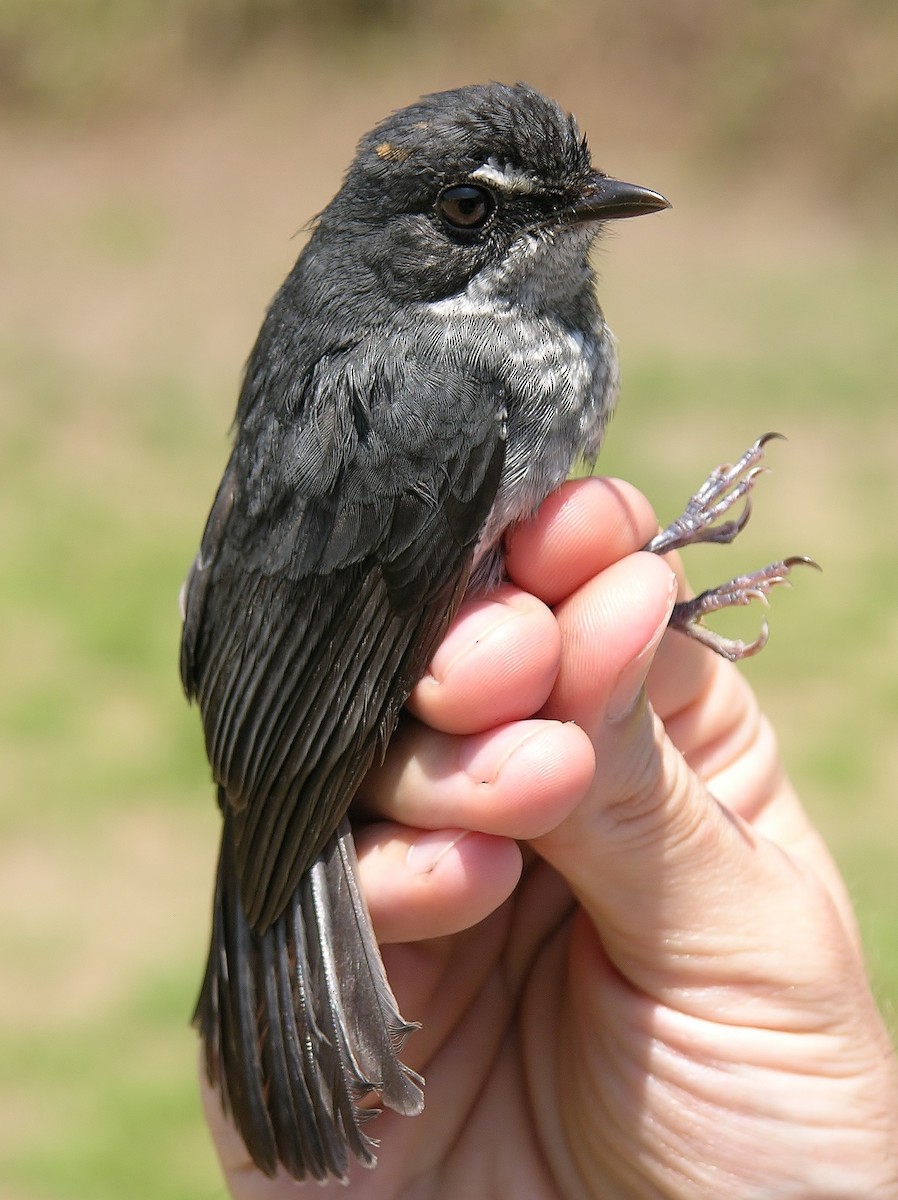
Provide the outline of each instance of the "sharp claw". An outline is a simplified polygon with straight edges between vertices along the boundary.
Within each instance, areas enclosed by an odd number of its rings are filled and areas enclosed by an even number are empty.
[[[751,589],[745,592],[746,599],[746,603],[753,601],[757,601],[763,604],[765,607],[769,607],[769,600],[767,594],[760,589]],[[776,580],[776,582],[781,582],[785,583],[785,580]]]
[[[752,511],[752,505],[750,497],[746,496],[742,511],[739,517],[735,521],[735,531],[737,535],[747,524],[750,518]]]
[[[800,565],[806,565],[820,572],[824,571],[822,566],[810,557],[806,556],[790,556],[783,560],[783,566],[788,569]]]
[[[764,619],[758,635],[754,641],[748,644],[742,643],[740,657],[742,659],[753,656],[766,646],[769,636],[769,625],[766,619]]]
[[[773,431],[769,431],[760,437],[755,444],[755,449],[760,450],[772,440],[788,440],[787,436],[781,433]]]
[[[723,637],[703,625],[702,620],[707,615],[728,608],[747,605],[757,600],[769,608],[769,594],[773,587],[781,585],[790,586],[789,573],[795,565],[808,565],[820,568],[814,561],[804,556],[792,556],[751,574],[738,577],[721,586],[709,589],[694,598],[675,605],[671,618],[671,625],[731,661],[738,661],[758,653],[766,644],[769,633],[768,622],[764,620],[758,637],[751,643]]]
[[[781,434],[770,432],[757,439],[735,464],[724,464],[713,470],[704,483],[690,499],[681,515],[648,543],[645,548],[651,552],[663,554],[701,542],[728,543],[734,540],[746,525],[751,515],[750,493],[761,475],[766,474],[769,469],[759,463],[765,445],[772,440],[782,438]],[[745,502],[745,507],[739,516],[728,521],[714,524],[742,498]]]
[[[750,487],[754,482],[758,477],[771,472],[771,468],[766,466],[759,465],[751,469],[747,477]]]
[[[738,639],[727,638],[699,624],[678,627],[682,632],[731,662],[737,662],[757,654],[767,643],[769,635],[769,625],[765,618],[758,636],[750,644]]]
[[[681,516],[656,535],[645,547],[647,551],[663,554],[697,543],[731,543],[745,527],[752,513],[751,493],[758,479],[770,470],[761,461],[766,444],[774,440],[785,440],[784,435],[771,431],[760,436],[735,464],[725,464],[716,468],[691,498]],[[805,556],[791,556],[752,574],[741,576],[674,607],[670,624],[734,662],[755,654],[766,644],[769,630],[765,619],[757,639],[749,643],[724,637],[702,625],[703,617],[713,612],[758,601],[767,607],[769,591],[776,585],[789,585],[788,575],[795,566],[804,565],[821,569],[815,561]],[[741,500],[742,508],[738,515],[721,520]]]

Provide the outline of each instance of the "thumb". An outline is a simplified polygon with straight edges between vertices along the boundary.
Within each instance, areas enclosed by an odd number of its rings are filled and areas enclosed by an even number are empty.
[[[634,554],[612,566],[574,592],[555,609],[563,645],[560,671],[543,716],[577,722],[589,735],[595,748],[597,768],[593,785],[581,803],[559,826],[534,842],[534,848],[564,876],[599,934],[604,950],[621,973],[642,990],[656,995],[668,989],[723,984],[763,963],[765,946],[777,924],[776,906],[787,890],[795,891],[796,863],[717,802],[673,745],[645,699],[644,681],[665,628],[676,589],[670,568],[650,554]],[[759,721],[757,745],[741,746],[739,753],[763,755],[770,769],[745,771],[752,787],[772,792],[785,784],[776,764],[775,744]]]

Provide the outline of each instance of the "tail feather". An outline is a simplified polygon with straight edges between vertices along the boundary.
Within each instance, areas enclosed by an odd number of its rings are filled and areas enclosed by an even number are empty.
[[[406,1036],[416,1027],[402,1019],[388,982],[355,875],[356,857],[346,821],[296,888],[286,912],[262,934],[249,927],[242,905],[229,826],[226,815],[215,892],[211,949],[194,1019],[203,1039],[208,1080],[218,1087],[224,1109],[231,1114],[253,1160],[264,1173],[273,1177],[280,1163],[295,1179],[346,1177],[351,1153],[366,1166],[374,1166],[376,1145],[362,1127],[378,1110],[358,1105],[374,1092],[385,1106],[407,1115],[422,1111],[422,1079],[398,1060]]]
[[[273,1174],[277,1167],[277,1150],[273,1126],[265,1095],[262,1070],[262,1044],[255,1027],[260,1005],[257,984],[259,978],[257,945],[243,914],[234,877],[228,870],[228,855],[223,841],[216,892],[218,923],[213,919],[213,938],[210,954],[210,967],[214,963],[211,992],[218,1001],[214,1023],[202,1022],[206,1044],[207,1066],[212,1080],[218,1063],[225,1067],[218,1075],[224,1109],[240,1115],[240,1131],[254,1160],[266,1174]],[[227,1069],[229,1063],[240,1063],[240,1070]],[[218,1051],[213,1057],[210,1047]]]
[[[301,1041],[295,1017],[289,977],[280,964],[288,961],[283,925],[279,923],[271,932],[275,935],[261,938],[261,957],[265,988],[265,999],[261,1011],[268,1018],[262,1039],[264,1049],[263,1070],[268,1081],[270,1097],[278,1097],[278,1102],[269,1108],[278,1158],[292,1175],[309,1173],[317,1179],[326,1176],[327,1154],[318,1126],[313,1118],[313,1108],[305,1077]]]
[[[401,1016],[385,973],[380,952],[372,931],[366,905],[358,886],[355,847],[347,825],[337,834],[332,872],[334,886],[347,890],[347,901],[340,906],[355,936],[334,936],[330,943],[337,956],[337,971],[347,984],[344,994],[349,1020],[355,1019],[353,1028],[364,1075],[377,1077],[377,1090],[385,1097],[389,1107],[403,1115],[416,1115],[423,1110],[423,1079],[399,1061],[398,1056],[408,1036],[420,1026],[416,1023],[407,1022]]]

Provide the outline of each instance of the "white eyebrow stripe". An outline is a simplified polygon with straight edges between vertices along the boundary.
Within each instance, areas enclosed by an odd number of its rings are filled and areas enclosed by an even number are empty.
[[[509,163],[501,164],[495,158],[491,158],[471,174],[471,178],[482,182],[491,184],[507,192],[527,194],[536,190],[537,184],[533,177],[522,170]]]

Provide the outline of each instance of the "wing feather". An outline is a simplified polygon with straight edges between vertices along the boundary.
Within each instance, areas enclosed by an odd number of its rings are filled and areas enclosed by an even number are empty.
[[[328,417],[328,407],[354,406],[338,364],[330,364],[334,374],[314,373],[317,390],[306,414],[313,459],[328,464],[320,473],[290,461],[303,453],[303,412],[290,424],[273,420],[256,429],[263,404],[241,428],[187,585],[181,664],[185,688],[200,704],[212,770],[233,818],[236,864],[248,920],[253,928],[264,930],[283,913],[300,879],[337,828],[369,765],[388,740],[403,702],[422,673],[463,595],[478,538],[496,493],[505,456],[499,394],[486,382],[444,380],[433,366],[415,372],[410,366],[389,386],[407,388],[400,401],[383,390],[376,405],[365,396],[363,421],[352,431],[348,413]],[[364,372],[353,369],[353,387],[365,386]],[[250,997],[234,994],[231,1004],[246,1003]],[[330,429],[340,446],[326,444]]]

